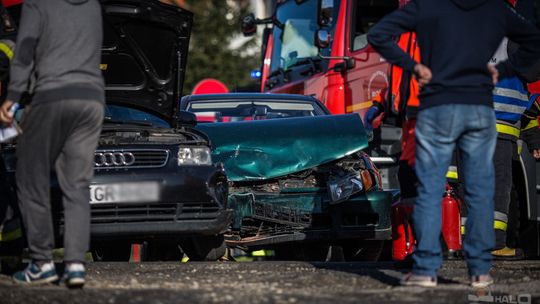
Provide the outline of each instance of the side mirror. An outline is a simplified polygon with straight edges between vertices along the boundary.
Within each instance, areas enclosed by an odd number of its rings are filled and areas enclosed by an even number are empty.
[[[315,44],[319,49],[323,49],[326,48],[330,45],[331,41],[331,37],[330,33],[326,30],[321,29],[316,32],[315,43]]]
[[[197,119],[195,114],[191,112],[185,111],[179,111],[177,118],[177,123],[180,127],[181,126],[193,127],[197,125]]]
[[[318,24],[321,26],[329,26],[332,24],[333,20],[334,0],[319,0],[319,7]]]
[[[244,36],[251,36],[255,34],[257,30],[257,21],[253,13],[250,13],[242,19],[241,28],[241,30]]]

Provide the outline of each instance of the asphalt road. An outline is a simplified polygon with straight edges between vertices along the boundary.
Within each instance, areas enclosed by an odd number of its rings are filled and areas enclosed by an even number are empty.
[[[493,272],[497,282],[491,290],[476,291],[469,287],[465,264],[461,261],[446,261],[439,278],[439,288],[414,288],[397,286],[398,281],[404,271],[396,268],[392,263],[322,263],[265,261],[245,263],[233,262],[195,263],[89,263],[88,268],[88,282],[84,290],[68,290],[64,287],[53,285],[30,287],[14,285],[9,276],[0,275],[0,303],[5,304],[105,303],[109,304],[220,303],[424,303],[474,303],[468,296],[476,296],[480,293],[493,296],[492,303],[540,303],[540,261],[496,262]]]

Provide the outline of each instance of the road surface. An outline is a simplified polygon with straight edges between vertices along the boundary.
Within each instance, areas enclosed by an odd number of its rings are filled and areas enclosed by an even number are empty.
[[[105,303],[110,304],[221,303],[410,303],[473,303],[477,295],[492,296],[491,303],[540,303],[540,261],[497,262],[493,270],[497,284],[490,290],[474,290],[467,285],[468,279],[464,261],[446,261],[439,278],[439,288],[414,288],[397,286],[399,279],[405,270],[399,269],[389,262],[371,263],[323,263],[266,261],[243,263],[239,262],[187,263],[162,262],[150,263],[88,263],[88,283],[84,290],[68,290],[64,287],[53,285],[34,287],[24,287],[13,284],[9,276],[0,275],[0,303],[5,304]]]

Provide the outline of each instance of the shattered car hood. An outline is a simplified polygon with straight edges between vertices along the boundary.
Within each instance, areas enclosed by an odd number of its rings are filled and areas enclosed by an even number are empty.
[[[347,115],[332,115],[312,117],[291,118],[241,122],[200,124],[196,128],[209,136],[214,148],[212,156],[214,162],[222,162],[230,181],[250,181],[270,179],[312,168],[338,159],[368,147],[367,137],[360,118],[356,113]]]

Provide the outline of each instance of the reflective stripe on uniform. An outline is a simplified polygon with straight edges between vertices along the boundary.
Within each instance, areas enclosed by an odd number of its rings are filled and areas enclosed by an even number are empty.
[[[446,178],[453,179],[458,179],[458,175],[457,168],[456,166],[449,166],[449,168],[447,172]]]
[[[14,54],[12,49],[9,45],[4,42],[1,42],[0,40],[0,51],[4,53],[9,59],[11,61],[13,57],[13,53]]]
[[[495,220],[494,223],[494,229],[496,230],[507,231],[507,224],[506,222],[498,221],[500,220]]]
[[[498,133],[506,134],[518,137],[520,136],[520,130],[517,128],[511,126],[498,123],[497,122],[496,128]]]
[[[502,112],[503,112],[516,114],[520,116],[528,109],[524,106],[522,106],[507,104],[499,103],[495,102],[494,107],[495,111]]]
[[[448,170],[446,177],[449,179],[458,179],[458,174],[457,172],[449,171]]]
[[[516,90],[512,89],[503,88],[499,87],[495,87],[493,91],[493,94],[498,96],[512,98],[521,100],[526,102],[529,100],[528,95],[520,92]],[[516,113],[518,112],[514,112],[512,113]]]
[[[252,256],[257,257],[265,257],[266,255],[266,254],[265,250],[257,250],[259,251],[254,251],[252,252]]]
[[[497,120],[503,120],[511,124],[519,122],[523,114],[531,105],[533,101],[529,99],[527,91],[522,81],[516,77],[510,77],[502,80],[498,82],[493,90],[493,95],[494,107]]]
[[[523,130],[528,130],[539,126],[538,120],[536,119],[532,119]]]
[[[19,228],[12,231],[4,232],[0,233],[0,242],[7,242],[12,241],[16,239],[22,238],[22,229]]]
[[[498,211],[494,211],[494,219],[500,221],[507,223],[508,221],[508,216],[504,213]]]
[[[499,220],[496,218],[494,222],[494,229],[499,230],[506,231],[508,226],[506,222]],[[463,236],[465,233],[465,228],[467,220],[467,218],[465,217],[461,217],[461,224],[460,231]],[[508,219],[506,215],[502,213],[498,212],[495,212],[500,214],[496,216],[500,216],[500,218],[503,218],[503,214],[506,219],[507,222],[507,218]]]
[[[497,230],[507,231],[507,226],[508,218],[507,214],[498,211],[494,211],[494,228]]]
[[[507,231],[507,223],[500,221],[496,221],[498,220],[494,221],[494,229],[496,230]],[[463,236],[465,233],[465,226],[463,223],[460,228],[460,232]]]

